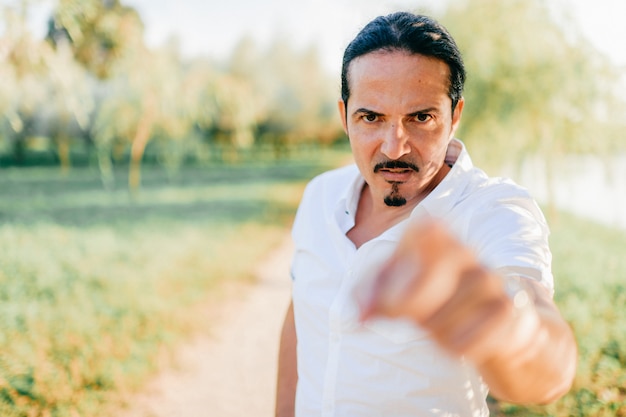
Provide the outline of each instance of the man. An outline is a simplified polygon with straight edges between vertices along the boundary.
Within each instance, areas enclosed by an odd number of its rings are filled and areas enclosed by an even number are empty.
[[[465,75],[462,59],[454,41],[444,28],[428,17],[398,13],[375,19],[362,30],[345,50],[342,72],[342,97],[338,108],[357,164],[317,176],[307,187],[294,223],[293,300],[288,310],[281,337],[276,408],[276,416],[321,416],[354,417],[377,416],[489,416],[485,400],[488,390],[502,400],[524,403],[548,403],[560,397],[569,389],[575,373],[576,345],[571,331],[552,301],[551,255],[547,244],[548,232],[543,215],[525,190],[506,180],[489,178],[473,165],[463,144],[454,138],[464,106],[462,91]]]

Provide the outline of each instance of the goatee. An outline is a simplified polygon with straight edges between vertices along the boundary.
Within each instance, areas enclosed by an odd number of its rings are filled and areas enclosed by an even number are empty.
[[[400,195],[399,190],[399,186],[397,182],[391,183],[392,187],[391,193],[387,196],[385,196],[384,201],[385,204],[390,207],[400,207],[405,205],[407,201],[404,197]]]

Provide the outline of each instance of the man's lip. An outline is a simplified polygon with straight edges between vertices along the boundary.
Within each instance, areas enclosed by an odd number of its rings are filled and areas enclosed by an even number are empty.
[[[378,170],[383,172],[399,173],[410,172],[414,170],[407,168],[402,169],[398,168],[393,169],[389,168],[383,168]]]
[[[386,169],[382,169],[377,172],[387,181],[390,182],[405,182],[409,180],[412,175],[416,172],[410,169],[398,170],[397,169],[391,170]]]

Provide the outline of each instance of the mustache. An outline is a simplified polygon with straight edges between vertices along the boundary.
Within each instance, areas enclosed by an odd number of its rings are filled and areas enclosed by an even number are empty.
[[[414,172],[419,172],[419,168],[415,165],[409,162],[397,160],[390,160],[388,161],[381,162],[375,165],[374,169],[374,173],[376,173],[382,169],[410,169],[416,171]]]

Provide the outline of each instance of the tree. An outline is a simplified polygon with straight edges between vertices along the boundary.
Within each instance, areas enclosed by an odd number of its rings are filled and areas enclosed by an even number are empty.
[[[119,0],[59,0],[57,7],[49,22],[47,38],[55,45],[69,41],[76,60],[100,79],[107,79],[114,70],[116,63],[126,55],[129,49],[134,49],[138,40],[143,37],[143,24],[138,14],[133,8],[122,5]]]
[[[36,123],[37,111],[45,101],[45,94],[40,82],[46,71],[44,46],[35,40],[28,31],[26,25],[29,1],[21,1],[18,9],[6,7],[4,11],[5,32],[2,38],[2,49],[0,57],[0,72],[3,76],[0,85],[0,104],[2,111],[3,119],[7,122],[5,131],[14,155],[14,159],[19,163],[24,162],[27,139],[33,134],[33,130]]]
[[[328,79],[315,49],[297,50],[283,37],[277,38],[267,51],[259,49],[251,39],[243,39],[228,62],[221,65],[207,60],[183,61],[175,40],[162,48],[148,49],[143,40],[143,24],[135,11],[116,0],[59,0],[49,22],[46,41],[34,40],[27,31],[24,18],[30,2],[22,0],[21,14],[11,9],[0,55],[3,82],[0,86],[0,107],[3,127],[10,139],[16,159],[22,158],[29,138],[38,130],[55,144],[63,170],[70,167],[70,151],[78,134],[95,149],[103,183],[108,187],[113,185],[113,163],[117,157],[130,158],[128,182],[132,192],[139,188],[142,159],[151,140],[158,150],[164,150],[160,159],[172,173],[200,135],[210,139],[217,150],[230,152],[228,158],[237,159],[241,151],[260,143],[270,143],[277,155],[283,155],[292,146],[303,143],[329,143],[343,135],[336,113],[337,84]]]
[[[488,168],[498,170],[507,166],[520,166],[526,156],[538,157],[544,161],[550,213],[555,214],[553,197],[555,159],[567,153],[601,153],[615,146],[619,124],[624,128],[623,118],[618,116],[624,109],[624,100],[616,94],[618,81],[617,73],[606,58],[593,48],[581,35],[574,22],[568,21],[568,34],[555,17],[567,15],[553,4],[543,0],[454,0],[441,19],[455,37],[463,53],[468,72],[465,94],[466,104],[459,135],[471,149],[475,159]]]
[[[459,0],[452,3],[442,20],[454,35],[464,53],[468,74],[465,96],[467,103],[459,134],[473,149],[478,158],[492,167],[513,162],[510,157],[519,158],[529,154],[541,154],[547,159],[568,152],[596,152],[604,150],[612,143],[609,122],[602,114],[602,109],[617,106],[619,101],[609,87],[617,82],[607,59],[594,50],[576,31],[573,22],[568,25],[574,36],[570,38],[554,18],[558,10],[551,9],[545,0],[513,0],[502,2],[495,0]]]
[[[158,122],[168,134],[176,130],[176,137],[183,136],[181,124],[185,122],[180,112],[171,109],[172,103],[177,101],[176,93],[172,94],[180,83],[180,58],[175,54],[164,50],[150,51],[143,42],[143,23],[134,9],[121,5],[120,0],[61,0],[49,25],[48,37],[54,45],[60,45],[67,39],[77,61],[110,87],[109,93],[105,93],[99,101],[93,127],[93,134],[96,144],[99,164],[105,185],[110,186],[112,181],[110,157],[114,145],[127,143],[130,149],[129,188],[134,193],[138,190],[141,180],[141,164],[147,144],[153,136]]]
[[[62,170],[68,172],[70,165],[70,155],[71,137],[79,130],[83,131],[88,129],[93,106],[92,85],[89,75],[73,58],[68,45],[60,45],[55,52],[48,45],[43,44],[44,56],[48,77],[40,82],[46,93],[45,101],[38,114],[47,119],[48,132],[56,146]]]
[[[265,53],[258,53],[249,39],[244,39],[235,50],[230,61],[229,72],[239,79],[245,78],[251,85],[256,111],[258,141],[272,143],[278,155],[285,152],[289,147],[303,143],[329,143],[341,135],[341,126],[336,115],[336,100],[340,93],[321,66],[317,49],[310,47],[301,52],[294,49],[282,36],[275,39]]]
[[[110,155],[116,144],[129,148],[130,162],[128,181],[130,191],[136,194],[141,182],[141,165],[147,145],[155,136],[159,136],[165,140],[179,143],[186,139],[198,114],[193,110],[198,106],[195,88],[199,87],[196,79],[188,79],[175,47],[170,46],[151,51],[138,42],[133,51],[121,60],[109,80],[106,81],[106,91],[99,103],[94,123],[94,136],[98,149],[100,165],[104,174],[104,183],[110,185],[110,176],[105,173],[110,172]]]

